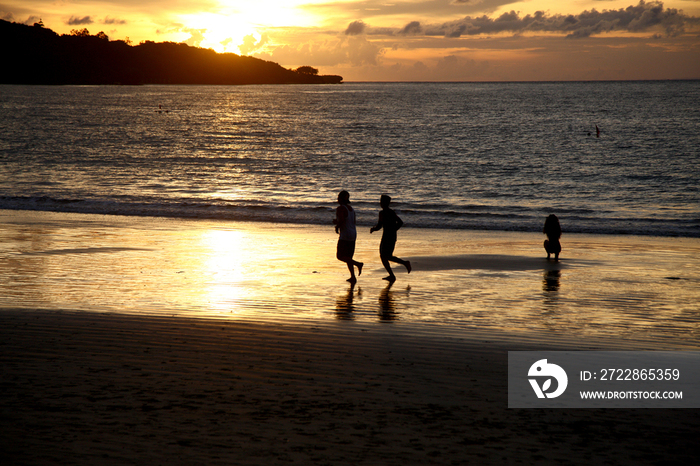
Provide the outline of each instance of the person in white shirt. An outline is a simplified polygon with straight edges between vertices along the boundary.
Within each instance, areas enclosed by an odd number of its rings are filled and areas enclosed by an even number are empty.
[[[356,219],[355,212],[350,203],[348,191],[342,190],[338,196],[338,201],[339,205],[336,210],[336,218],[332,221],[335,225],[335,231],[339,234],[339,238],[337,246],[337,259],[346,263],[351,275],[347,281],[353,284],[358,281],[355,275],[354,266],[359,270],[357,276],[361,275],[363,263],[353,260],[357,235],[356,230]]]

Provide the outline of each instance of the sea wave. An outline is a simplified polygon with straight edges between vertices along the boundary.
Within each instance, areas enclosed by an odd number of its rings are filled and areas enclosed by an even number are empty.
[[[699,82],[607,84],[603,83],[553,84],[504,83],[486,86],[467,84],[385,84],[355,83],[311,93],[289,86],[257,87],[156,86],[127,88],[107,86],[95,88],[3,86],[0,113],[0,208],[120,215],[296,223],[331,225],[337,192],[348,189],[361,227],[376,223],[380,193],[393,196],[392,205],[408,227],[540,232],[546,215],[557,214],[565,232],[700,237],[700,203],[696,180],[700,143]],[[641,123],[640,114],[655,125],[653,132]],[[594,123],[602,129],[599,137],[589,134]],[[171,112],[158,113],[161,104]]]
[[[223,201],[213,202],[159,200],[107,199],[102,200],[58,198],[46,196],[0,196],[0,209],[128,216],[140,216],[231,221],[248,221],[278,223],[331,225],[334,214],[335,205],[285,205],[257,200],[239,202]],[[488,206],[469,206],[462,211],[442,209],[446,206],[431,205],[425,206],[399,205],[396,209],[407,227],[445,229],[540,232],[544,218],[550,213],[538,208],[525,208],[513,206],[498,210]],[[600,213],[584,209],[579,210],[566,209],[557,212],[565,232],[570,233],[680,237],[700,237],[700,219],[691,219],[684,223],[672,223],[660,218],[621,218],[609,215],[601,218]],[[359,226],[372,226],[376,221],[379,206],[366,202],[355,202]]]

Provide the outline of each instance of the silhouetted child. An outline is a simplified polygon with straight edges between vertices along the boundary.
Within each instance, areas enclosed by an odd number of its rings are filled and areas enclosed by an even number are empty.
[[[383,264],[389,275],[383,279],[393,282],[396,278],[390,266],[389,261],[395,262],[404,265],[409,273],[411,272],[411,266],[410,262],[399,258],[393,255],[394,250],[397,239],[397,232],[403,224],[402,220],[396,214],[389,206],[391,199],[388,195],[382,195],[380,199],[380,204],[383,210],[379,212],[378,224],[370,229],[370,234],[383,228],[383,233],[380,245],[380,257]]]
[[[338,196],[338,201],[339,205],[336,210],[336,218],[332,221],[335,225],[335,231],[340,235],[337,245],[337,259],[346,263],[351,275],[347,281],[353,284],[357,281],[354,270],[355,265],[358,269],[358,276],[361,275],[363,263],[359,262],[353,260],[357,233],[356,232],[356,223],[355,212],[350,205],[349,196],[349,192],[342,190]]]
[[[562,232],[558,218],[553,213],[547,217],[544,225],[543,232],[546,235],[548,239],[544,241],[544,247],[547,253],[547,259],[550,259],[550,255],[554,254],[557,261],[561,250],[561,245],[559,239],[561,236]]]

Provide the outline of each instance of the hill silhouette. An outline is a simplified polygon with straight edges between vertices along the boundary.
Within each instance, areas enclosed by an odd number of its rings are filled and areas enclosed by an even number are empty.
[[[255,58],[228,53],[219,54],[214,51],[171,42],[158,43],[147,41],[135,46],[120,40],[110,41],[104,33],[90,36],[87,30],[75,31],[70,35],[60,35],[38,23],[31,26],[0,20],[0,48],[3,63],[0,72],[0,84],[50,84],[54,85],[119,84],[132,85],[147,84],[326,84],[342,82],[342,76],[320,76],[308,70],[318,71],[310,67],[302,67],[297,71],[286,69],[275,63]]]

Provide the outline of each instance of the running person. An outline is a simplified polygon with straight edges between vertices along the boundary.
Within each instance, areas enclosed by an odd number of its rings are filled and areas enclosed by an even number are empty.
[[[392,197],[383,194],[380,199],[380,205],[383,211],[380,211],[377,225],[370,229],[370,233],[383,229],[383,233],[380,245],[380,256],[382,263],[390,275],[383,279],[394,283],[396,279],[389,263],[390,261],[398,263],[406,267],[408,273],[412,271],[410,261],[404,260],[393,255],[397,239],[397,231],[403,226],[403,222],[394,211],[389,206]]]
[[[354,266],[358,268],[358,276],[361,275],[363,263],[359,262],[353,260],[357,233],[356,232],[356,225],[355,212],[350,204],[348,191],[342,190],[338,196],[338,201],[339,205],[336,210],[336,218],[332,221],[335,225],[335,231],[340,235],[337,246],[337,259],[346,263],[351,275],[347,281],[353,284],[357,282],[354,270]]]

